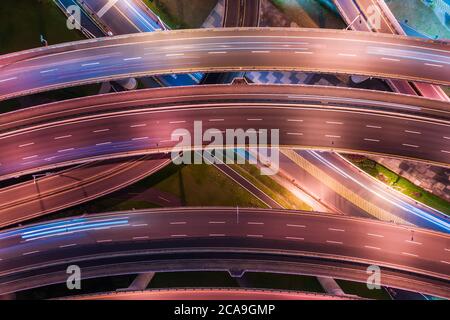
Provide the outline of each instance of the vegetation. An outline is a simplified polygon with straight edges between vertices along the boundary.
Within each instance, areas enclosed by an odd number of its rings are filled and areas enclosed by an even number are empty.
[[[190,206],[227,206],[258,207],[266,207],[263,203],[254,197],[246,190],[224,175],[212,165],[203,164],[191,165],[182,165],[178,166],[171,163],[166,169],[172,172],[168,176],[154,187],[162,191],[170,193],[180,198],[183,204]]]
[[[197,28],[201,26],[218,1],[216,0],[144,0],[148,7],[156,14],[172,29]]]
[[[335,280],[338,284],[345,293],[351,295],[355,295],[364,298],[382,300],[392,300],[389,294],[383,286],[379,289],[369,290],[366,284],[364,283],[355,282],[342,280]]]
[[[2,0],[0,14],[0,54],[8,53],[41,46],[40,37],[42,34],[49,44],[53,44],[84,39],[84,36],[76,30],[70,30],[65,28],[66,20],[63,14],[52,0]]]
[[[266,273],[257,273],[249,272],[245,274],[245,279],[252,287],[257,288],[262,288],[275,289],[286,290],[305,291],[309,292],[326,293],[322,287],[316,277],[309,276],[293,275],[284,274]]]
[[[284,208],[288,209],[307,210],[309,211],[313,209],[300,200],[293,194],[288,190],[276,182],[269,176],[265,176],[260,174],[260,169],[254,165],[249,164],[245,164],[241,165],[234,164],[230,166],[244,177],[277,202]]]

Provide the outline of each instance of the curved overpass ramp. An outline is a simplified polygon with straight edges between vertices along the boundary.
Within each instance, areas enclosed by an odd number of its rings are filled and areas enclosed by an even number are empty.
[[[227,129],[279,129],[279,144],[283,147],[320,149],[347,152],[382,154],[421,160],[446,166],[450,165],[450,145],[447,103],[428,99],[378,92],[339,88],[299,86],[257,85],[219,85],[194,87],[153,89],[83,98],[46,105],[5,114],[0,120],[0,141],[1,145],[0,164],[0,180],[28,173],[88,161],[152,153],[170,152],[178,142],[180,136],[171,137],[175,129],[185,128],[193,138],[194,121],[202,121],[203,130],[212,129],[223,131]]]
[[[450,51],[448,43],[390,35],[362,32],[316,29],[250,28],[248,29],[205,29],[157,32],[120,36],[63,44],[14,53],[0,57],[0,100],[64,87],[124,78],[165,74],[170,73],[239,71],[246,70],[272,70],[299,71],[352,74],[427,82],[446,85],[450,85]]]
[[[245,271],[283,272],[325,276],[365,282],[367,278],[366,267],[374,264],[381,267],[383,285],[450,298],[449,255],[449,235],[428,230],[366,219],[307,212],[267,209],[246,209],[224,208],[175,208],[124,212],[112,214],[100,214],[56,221],[0,232],[0,294],[66,281],[66,266],[75,263],[81,267],[85,278],[128,273],[146,271],[205,270],[230,270],[239,274]]]
[[[109,161],[88,163],[22,183],[0,189],[0,228],[10,226],[89,201],[114,192],[132,184],[156,172],[172,162],[168,156],[144,156],[136,159],[124,159],[124,161]]]

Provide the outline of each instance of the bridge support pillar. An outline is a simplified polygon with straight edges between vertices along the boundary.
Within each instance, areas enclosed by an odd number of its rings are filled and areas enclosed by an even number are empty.
[[[344,291],[342,290],[334,279],[330,277],[317,277],[318,280],[321,285],[325,291],[329,294],[340,296],[344,296],[346,295]]]
[[[128,288],[119,289],[116,291],[140,291],[145,290],[153,278],[155,274],[155,272],[147,272],[149,273],[144,273],[138,274],[131,284]]]

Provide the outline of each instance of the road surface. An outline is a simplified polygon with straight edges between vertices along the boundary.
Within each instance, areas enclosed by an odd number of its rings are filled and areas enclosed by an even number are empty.
[[[450,140],[448,134],[448,119],[445,102],[381,92],[326,87],[263,85],[218,85],[208,86],[151,89],[87,97],[4,114],[0,121],[1,152],[0,157],[0,178],[4,179],[23,174],[65,165],[108,158],[153,153],[170,152],[180,139],[178,135],[171,136],[178,129],[185,129],[192,133],[194,121],[202,121],[203,130],[214,129],[221,131],[228,129],[279,129],[279,146],[391,155],[421,160],[446,166],[450,165]]]
[[[96,294],[92,294],[76,296],[65,298],[69,300],[341,300],[358,299],[357,297],[339,296],[315,293],[290,291],[255,289],[243,289],[235,288],[231,289],[211,288],[194,288],[190,289],[163,289],[126,292],[113,292]]]
[[[371,0],[334,0],[337,7],[347,24],[352,24],[351,28],[358,31],[377,32],[385,33],[389,34],[406,35],[402,28],[393,15],[389,8],[384,2],[384,0],[375,1]],[[450,101],[446,93],[438,86],[418,82],[412,83],[405,81],[391,80],[387,81],[394,90],[401,93],[414,95],[419,94],[426,97],[447,101]]]
[[[71,169],[66,170],[19,184],[0,189],[0,228],[8,226],[86,202],[111,193],[134,183],[156,172],[171,162],[170,158],[161,156],[155,157],[146,156],[138,159],[128,159],[122,162],[115,161],[111,162],[90,163]]]
[[[238,29],[224,28],[153,32],[90,40],[41,48],[0,56],[0,100],[53,89],[102,81],[153,75],[202,71],[208,72],[258,70],[278,70],[354,74],[385,78],[391,78],[429,82],[446,85],[450,84],[450,48],[447,43],[413,38],[363,32],[315,29],[275,28]]]
[[[223,24],[224,27],[257,27],[259,24],[260,10],[261,0],[225,0],[225,12]]]
[[[13,229],[0,233],[0,293],[9,293],[18,282],[25,282],[24,286],[32,286],[37,284],[28,280],[50,271],[48,267],[91,262],[106,263],[106,258],[117,259],[135,254],[144,255],[155,253],[189,253],[190,259],[195,258],[196,253],[209,252],[208,259],[213,259],[212,252],[221,252],[229,255],[251,253],[279,255],[278,260],[288,256],[314,258],[317,262],[331,260],[335,262],[346,263],[349,268],[354,264],[370,265],[375,264],[386,269],[386,277],[391,270],[404,272],[398,279],[411,279],[410,284],[399,288],[430,294],[430,288],[421,287],[410,288],[417,279],[433,285],[431,291],[439,291],[438,296],[450,297],[450,235],[433,231],[372,220],[336,215],[269,209],[203,208],[174,208],[170,209],[154,209],[84,216]],[[350,279],[357,274],[348,270],[346,278]],[[397,287],[389,283],[384,283],[382,274],[382,285]],[[104,267],[103,274],[107,274],[109,269]],[[38,280],[47,283],[46,277]]]

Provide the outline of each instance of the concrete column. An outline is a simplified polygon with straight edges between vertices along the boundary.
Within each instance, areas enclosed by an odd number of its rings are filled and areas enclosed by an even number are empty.
[[[145,290],[153,278],[155,274],[155,272],[147,272],[149,273],[144,273],[138,274],[129,287],[127,288],[118,289],[117,291],[140,291]]]
[[[344,296],[346,295],[344,291],[342,290],[334,279],[330,277],[317,277],[318,280],[325,291],[329,294],[340,296]]]

